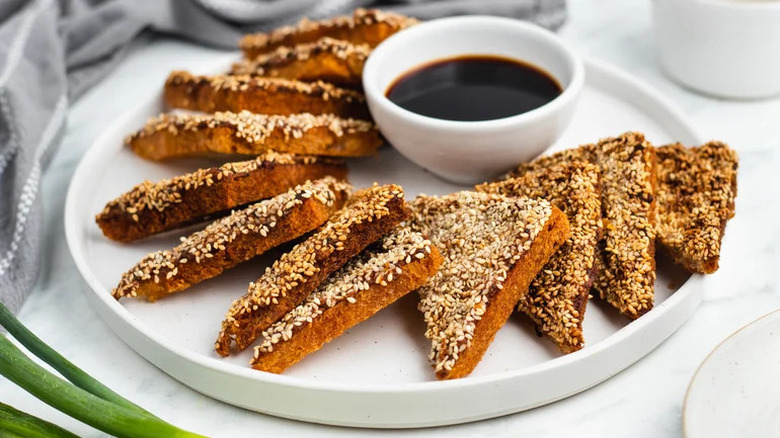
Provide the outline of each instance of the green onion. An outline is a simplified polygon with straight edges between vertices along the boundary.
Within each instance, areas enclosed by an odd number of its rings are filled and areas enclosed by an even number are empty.
[[[73,385],[54,375],[30,359],[4,336],[0,336],[0,373],[7,378],[39,399],[66,414],[98,429],[116,436],[123,437],[195,437],[201,436],[177,428],[149,414],[114,404]]]
[[[0,403],[0,431],[3,431],[2,436],[16,436],[30,438],[78,438],[78,436],[60,427],[46,421],[25,413],[5,404]]]
[[[118,395],[91,377],[53,350],[30,332],[0,302],[0,324],[4,327],[32,352],[73,381],[77,385],[72,384],[53,374],[30,359],[5,336],[0,335],[0,375],[2,375],[39,399],[62,412],[95,428],[118,437],[203,437],[196,434],[182,430],[165,422]],[[8,434],[19,435],[10,430]]]
[[[0,303],[0,326],[6,328],[11,335],[33,354],[51,366],[70,382],[79,387],[105,400],[129,409],[152,415],[147,411],[119,395],[89,375],[69,361],[50,347],[18,321],[6,306]]]

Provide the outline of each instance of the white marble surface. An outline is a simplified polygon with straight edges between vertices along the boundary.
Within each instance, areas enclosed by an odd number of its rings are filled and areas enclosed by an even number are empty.
[[[569,399],[531,411],[466,425],[400,432],[354,430],[300,423],[249,412],[206,398],[173,380],[124,345],[88,306],[82,291],[87,287],[76,270],[64,241],[62,217],[65,191],[73,171],[84,151],[104,128],[140,97],[157,89],[164,74],[185,62],[210,62],[228,55],[170,40],[145,40],[120,67],[72,107],[64,142],[45,175],[43,191],[47,234],[42,277],[20,315],[22,321],[52,346],[112,388],[178,426],[210,436],[243,436],[284,434],[288,436],[352,436],[396,434],[414,436],[534,436],[538,438],[569,435],[650,437],[681,436],[681,409],[685,392],[695,369],[712,348],[733,331],[760,316],[780,307],[780,259],[776,246],[780,240],[777,214],[780,210],[780,99],[751,102],[721,101],[694,94],[671,82],[659,69],[655,54],[648,0],[570,0],[570,21],[561,33],[585,54],[608,61],[635,74],[678,103],[705,137],[727,141],[741,154],[737,216],[728,224],[720,270],[707,279],[704,303],[677,333],[641,361],[601,385]],[[85,437],[101,434],[51,409],[5,380],[0,378],[0,399],[4,402],[57,423]]]

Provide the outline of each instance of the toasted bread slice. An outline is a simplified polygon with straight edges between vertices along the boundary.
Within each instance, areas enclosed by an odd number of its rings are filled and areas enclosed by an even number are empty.
[[[353,326],[363,321],[406,294],[422,286],[436,271],[442,260],[438,250],[419,233],[413,232],[407,227],[399,227],[363,251],[326,280],[300,304],[263,332],[259,346],[255,347],[252,367],[259,370],[279,373],[340,335]]]
[[[202,230],[182,239],[182,243],[170,250],[153,252],[124,274],[119,284],[111,293],[115,298],[143,296],[152,301],[221,274],[225,270],[265,252],[283,243],[294,239],[314,229],[326,221],[328,217],[343,205],[351,189],[350,185],[330,177],[312,182],[307,182],[273,198],[259,202],[216,221]]]
[[[268,152],[252,160],[228,163],[220,167],[201,169],[195,172],[154,183],[146,181],[107,204],[95,220],[107,237],[115,241],[128,242],[204,220],[211,215],[220,215],[234,208],[277,195],[309,180],[315,180],[330,175],[338,179],[345,179],[347,170],[342,160]]]
[[[512,197],[519,196],[546,199],[566,214],[571,228],[571,235],[558,250],[534,279],[527,294],[518,304],[518,309],[528,315],[535,322],[538,333],[549,337],[565,354],[581,349],[584,344],[582,324],[591,287],[596,276],[598,245],[602,232],[601,209],[598,166],[582,162],[574,161],[550,166],[538,166],[530,165],[523,168],[522,175],[508,180],[476,186],[476,191],[501,194]]]
[[[305,81],[313,81],[320,80],[347,87],[356,88],[361,87],[362,73],[364,64],[372,49],[367,44],[355,44],[326,37],[310,43],[299,44],[291,47],[280,47],[269,53],[261,55],[256,58],[235,63],[232,68],[231,74],[275,77]]]
[[[377,128],[370,122],[352,119],[344,119],[328,114],[319,115],[301,114],[286,116],[256,114],[246,111],[237,113],[221,112],[206,115],[188,114],[164,114],[152,119],[140,130],[127,138],[126,142],[136,154],[146,159],[155,160],[212,153],[225,154],[256,155],[272,150],[279,152],[308,155],[335,156],[365,156],[373,154],[382,143]]]
[[[658,164],[658,219],[656,226],[659,242],[677,262],[690,271],[701,273],[711,273],[717,271],[722,240],[727,220],[734,216],[737,179],[738,155],[725,144],[720,142],[711,142],[699,147],[686,148],[678,143],[657,148]]]
[[[216,351],[223,356],[229,355],[231,344],[235,343],[239,351],[245,349],[267,328],[306,299],[324,280],[367,246],[392,230],[409,215],[402,188],[395,185],[375,186],[357,192],[342,210],[338,212],[322,227],[279,259],[255,282],[251,283],[246,294],[234,302],[229,310],[215,345]]]
[[[363,94],[356,91],[341,88],[319,81],[312,83],[276,78],[222,75],[212,76],[195,76],[183,71],[173,71],[165,82],[164,95],[167,106],[209,113],[219,111],[239,112],[245,110],[252,112],[273,115],[289,115],[301,113],[320,114],[333,114],[340,117],[366,119],[370,118]]]
[[[427,236],[442,253],[444,260],[439,270],[426,285],[419,289],[420,299],[419,309],[423,312],[427,328],[425,335],[433,342],[429,357],[438,379],[452,379],[466,376],[475,368],[499,329],[506,321],[519,301],[524,297],[532,280],[569,235],[569,226],[564,214],[547,201],[471,192],[460,192],[442,197],[419,196],[412,204],[413,216],[411,227]]]
[[[418,23],[417,19],[389,12],[357,8],[351,16],[339,16],[331,19],[319,21],[311,21],[305,18],[296,25],[281,27],[269,33],[262,33],[246,35],[241,40],[239,45],[247,58],[251,59],[282,46],[291,46],[304,43],[314,42],[324,37],[328,37],[357,44],[365,44],[374,47],[391,35],[398,31]]]
[[[530,166],[542,167],[574,161],[588,161],[598,166],[601,174],[602,217],[604,228],[601,256],[603,267],[599,272],[593,286],[600,296],[630,318],[635,319],[652,309],[654,300],[655,264],[656,176],[656,163],[655,150],[642,134],[630,132],[617,137],[604,139],[599,142],[564,151],[537,159]],[[522,165],[512,175],[520,174],[527,165]]]

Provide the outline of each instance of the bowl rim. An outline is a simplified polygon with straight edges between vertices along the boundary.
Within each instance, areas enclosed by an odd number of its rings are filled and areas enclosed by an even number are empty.
[[[481,15],[468,15],[437,19],[424,22],[403,30],[391,36],[378,45],[369,56],[364,66],[362,83],[369,108],[374,104],[402,119],[406,122],[438,129],[445,129],[451,131],[479,131],[531,123],[546,117],[569,105],[574,104],[584,85],[585,70],[581,57],[570,47],[566,41],[552,32],[535,24],[512,18]],[[564,59],[570,68],[571,80],[565,86],[560,79],[553,76],[555,80],[561,84],[562,92],[551,101],[537,108],[517,115],[495,119],[476,121],[456,121],[425,116],[408,110],[391,101],[376,84],[376,77],[380,69],[383,59],[398,46],[410,40],[422,39],[431,32],[463,32],[462,25],[502,26],[504,30],[511,27],[516,31],[537,37],[552,45]],[[434,57],[423,62],[420,66],[445,58]],[[471,53],[478,56],[483,53]],[[524,59],[516,59],[526,63]]]

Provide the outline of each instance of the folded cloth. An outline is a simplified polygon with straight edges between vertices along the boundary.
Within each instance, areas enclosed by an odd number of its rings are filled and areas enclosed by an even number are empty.
[[[68,105],[105,74],[119,61],[132,41],[141,33],[149,30],[172,35],[215,47],[235,49],[241,35],[248,32],[263,31],[294,22],[304,16],[314,19],[346,13],[357,7],[380,7],[424,19],[446,16],[477,13],[510,16],[529,20],[548,28],[557,29],[565,20],[565,0],[283,0],[1,0],[0,5],[0,301],[16,312],[35,283],[40,266],[42,215],[42,203],[39,191],[42,170],[56,148],[64,127]]]

